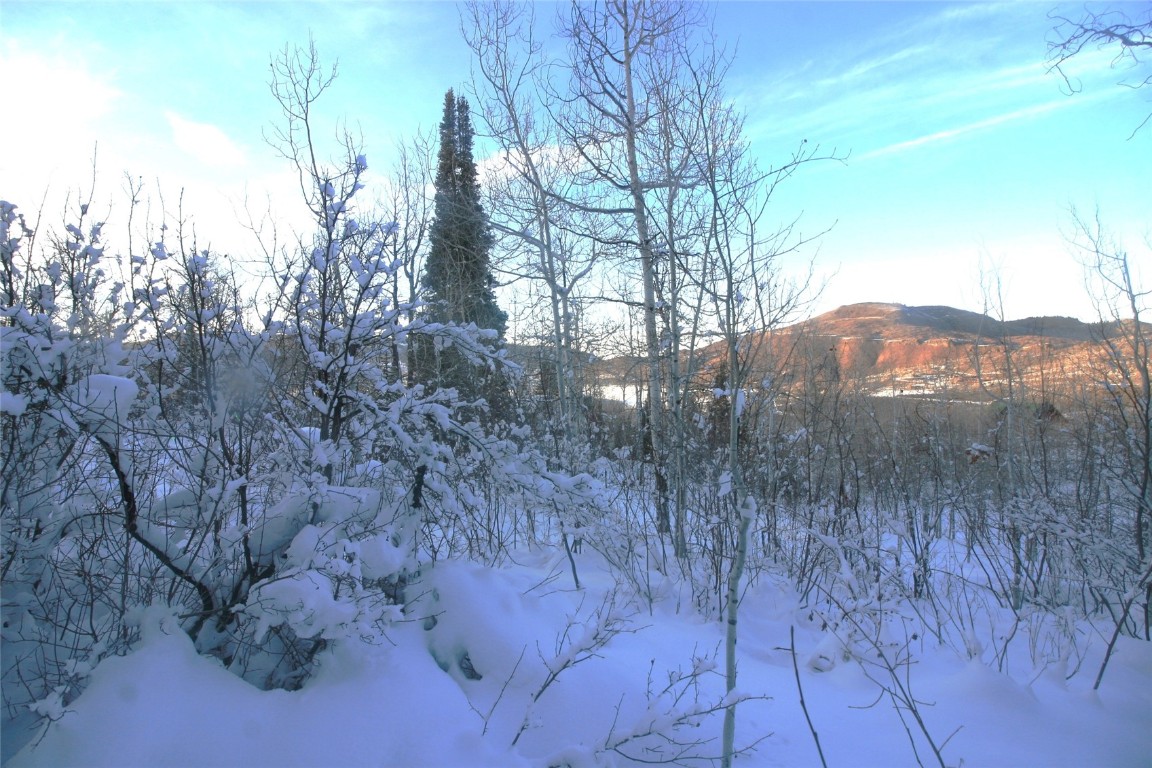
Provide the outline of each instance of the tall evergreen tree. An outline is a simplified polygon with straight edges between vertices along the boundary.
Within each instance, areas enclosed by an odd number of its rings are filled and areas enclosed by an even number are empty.
[[[429,231],[430,248],[422,278],[425,317],[430,321],[465,326],[473,323],[481,329],[494,330],[502,340],[508,316],[496,304],[490,254],[494,241],[487,216],[481,203],[478,175],[473,153],[474,132],[468,103],[450,90],[445,95],[435,187],[434,218]],[[509,383],[502,367],[489,368],[473,364],[454,346],[437,346],[427,337],[413,339],[410,348],[411,379],[438,387],[453,387],[467,400],[482,398],[489,404],[489,416],[500,420],[509,412]]]
[[[507,316],[497,305],[493,290],[495,284],[490,265],[490,252],[494,242],[487,215],[481,204],[478,176],[473,154],[473,130],[468,102],[450,89],[446,94],[441,125],[437,172],[435,180],[434,220],[430,232],[430,249],[423,278],[429,319],[441,322],[452,322],[463,325],[473,323],[482,328],[496,330],[503,338]]]

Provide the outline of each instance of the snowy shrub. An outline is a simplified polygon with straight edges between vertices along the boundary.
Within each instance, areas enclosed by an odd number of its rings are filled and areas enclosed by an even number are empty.
[[[0,281],[3,287],[0,327],[3,457],[2,533],[3,545],[3,697],[10,717],[25,703],[40,702],[37,711],[43,713],[49,696],[66,705],[84,679],[75,671],[121,645],[117,620],[136,592],[123,575],[126,541],[108,533],[117,530],[117,482],[101,459],[102,445],[116,451],[127,437],[126,424],[135,405],[137,385],[129,379],[123,342],[132,324],[120,313],[121,284],[112,282],[102,243],[102,224],[86,222],[86,208],[76,224],[68,224],[41,252],[28,252],[34,235],[15,205],[0,201]]]
[[[56,714],[84,684],[76,670],[127,648],[137,635],[127,617],[138,605],[167,604],[200,652],[220,658],[231,671],[260,686],[299,687],[318,652],[335,640],[378,642],[403,612],[406,586],[427,562],[458,556],[496,563],[523,536],[533,543],[524,510],[547,510],[548,519],[569,520],[601,502],[593,479],[554,471],[544,455],[526,446],[526,430],[477,418],[487,406],[407,379],[406,348],[418,334],[458,351],[467,363],[502,371],[509,368],[481,330],[422,320],[416,295],[402,300],[396,289],[407,264],[396,257],[397,225],[371,222],[356,206],[368,166],[361,151],[345,142],[345,157],[328,167],[297,159],[315,229],[297,252],[277,251],[270,256],[268,290],[250,292],[225,258],[200,247],[181,223],[144,226],[145,251],[112,254],[101,225],[81,217],[31,250],[32,234],[14,204],[0,204],[2,285],[0,421],[3,425],[3,692],[9,718],[33,704],[40,715]],[[287,56],[277,70],[288,121],[300,119],[289,100],[314,100],[326,87]],[[284,139],[300,136],[292,123]]]

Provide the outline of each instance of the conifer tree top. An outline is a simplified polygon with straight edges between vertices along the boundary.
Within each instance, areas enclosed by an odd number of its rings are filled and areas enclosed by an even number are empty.
[[[503,337],[507,316],[497,305],[493,291],[495,284],[490,265],[490,253],[493,243],[488,218],[481,203],[478,175],[473,153],[473,129],[468,102],[449,89],[445,95],[435,185],[435,215],[430,234],[431,246],[423,278],[429,315],[434,320],[463,324],[474,323],[481,328],[496,329]]]

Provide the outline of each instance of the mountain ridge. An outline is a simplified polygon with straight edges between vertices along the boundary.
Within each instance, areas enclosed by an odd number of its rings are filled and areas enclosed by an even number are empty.
[[[864,321],[888,321],[889,327],[894,324],[943,332],[947,331],[981,337],[1044,336],[1080,341],[1091,341],[1100,324],[1091,324],[1069,316],[1034,316],[1011,320],[999,320],[980,313],[943,305],[930,305],[914,306],[892,303],[864,302],[843,306],[787,326],[783,330],[806,326],[817,327],[851,323],[868,326]],[[889,334],[885,338],[903,338]]]
[[[1100,339],[1117,331],[1117,323],[1089,323],[1067,316],[1045,316],[1003,321],[981,313],[940,305],[911,306],[900,304],[869,302],[846,305],[786,327],[761,334],[764,360],[757,362],[768,371],[774,366],[769,356],[785,363],[777,366],[789,378],[820,376],[841,379],[852,378],[863,391],[874,395],[993,399],[1010,372],[1017,383],[1043,396],[1059,381],[1092,379],[1101,348]],[[707,354],[705,368],[718,362],[715,354]]]
[[[1037,316],[1003,321],[978,312],[941,305],[912,306],[894,303],[862,302],[843,306],[786,326],[754,334],[753,382],[768,376],[784,389],[794,389],[806,381],[853,381],[863,394],[994,400],[1010,366],[1015,382],[1036,393],[1047,392],[1056,382],[1098,380],[1101,339],[1119,329],[1117,322],[1089,323],[1067,316]],[[602,391],[623,391],[637,386],[646,376],[646,362],[639,356],[620,356],[595,361],[590,367]],[[693,367],[697,388],[719,387],[724,378],[725,343],[717,342],[698,350]]]

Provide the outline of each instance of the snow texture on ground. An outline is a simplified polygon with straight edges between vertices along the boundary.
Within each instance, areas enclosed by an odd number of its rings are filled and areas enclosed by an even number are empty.
[[[85,693],[4,768],[215,766],[464,766],[627,765],[625,756],[604,747],[659,725],[673,729],[677,716],[723,697],[723,624],[694,615],[670,592],[649,611],[627,606],[594,553],[578,555],[584,589],[574,590],[566,563],[537,552],[519,556],[520,565],[496,569],[465,563],[439,563],[416,588],[411,620],[397,623],[373,642],[339,641],[323,653],[317,674],[299,692],[259,691],[226,671],[219,662],[199,656],[171,619],[147,611],[136,651],[99,664]],[[1062,672],[1009,664],[1008,674],[920,638],[914,645],[915,662],[907,677],[926,724],[950,766],[1152,766],[1152,644],[1121,638],[1100,691],[1090,690],[1105,642],[1095,637],[1079,673],[1068,681]],[[738,766],[812,766],[821,764],[799,702],[788,633],[794,628],[802,689],[829,766],[904,766],[918,763],[898,712],[856,661],[845,659],[835,639],[809,618],[788,589],[763,577],[743,600],[738,688],[757,699],[738,706],[737,745],[756,743],[755,751],[738,757]],[[722,715],[685,719],[673,740],[704,743],[702,754],[718,754]],[[621,753],[653,760],[674,754],[668,742],[640,738],[624,742]],[[935,761],[905,711],[924,765]],[[664,687],[681,696],[658,696]]]

